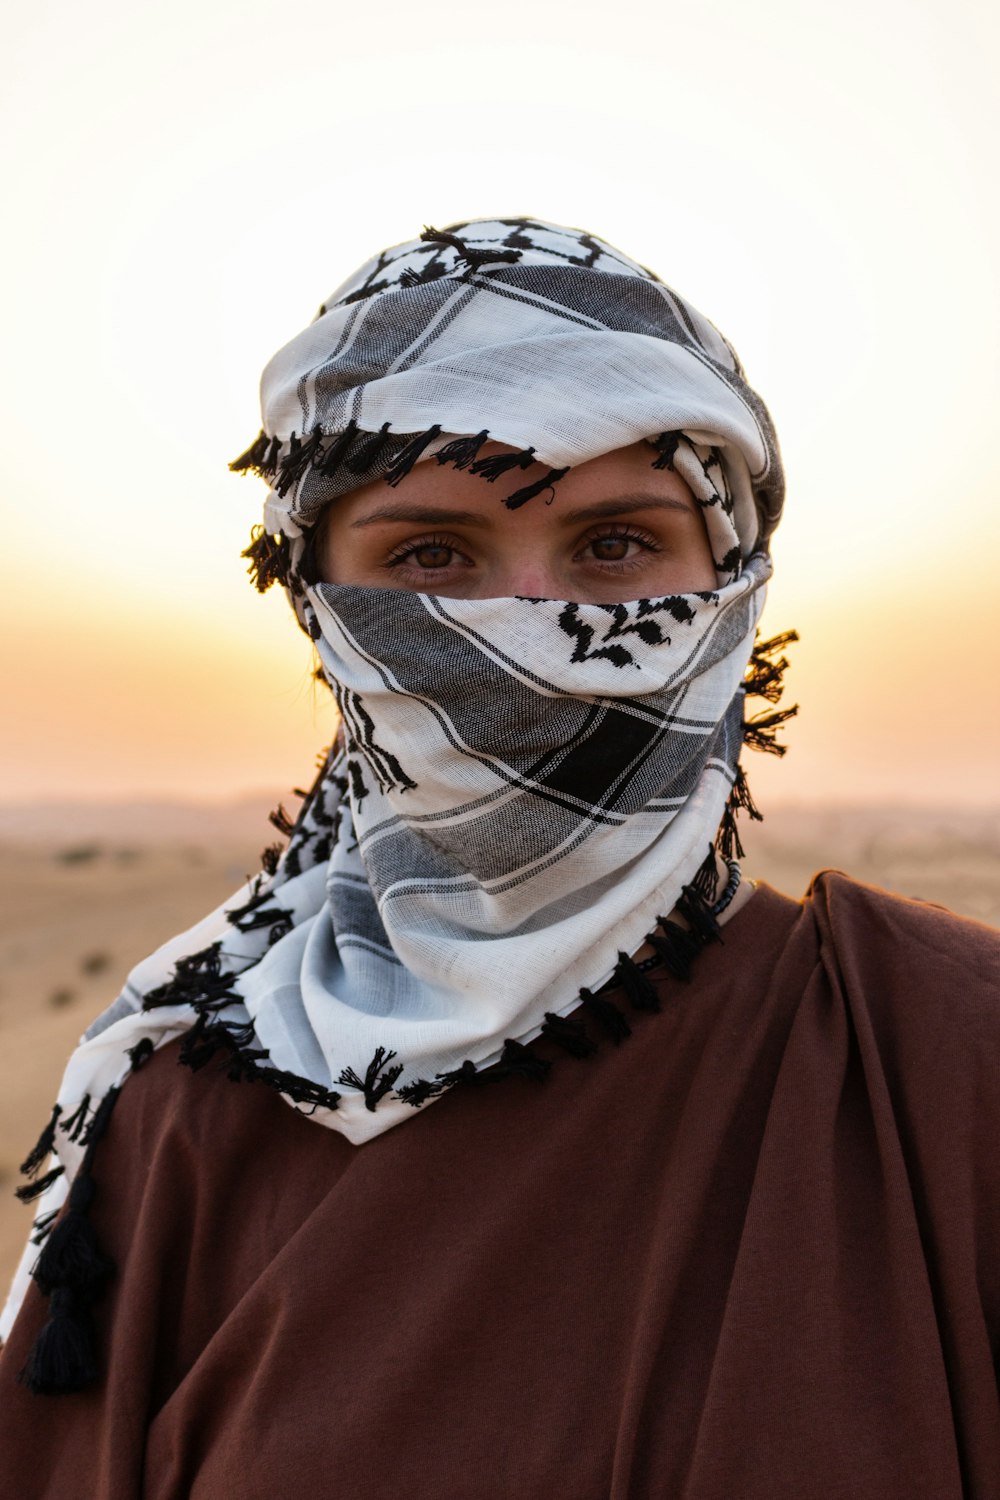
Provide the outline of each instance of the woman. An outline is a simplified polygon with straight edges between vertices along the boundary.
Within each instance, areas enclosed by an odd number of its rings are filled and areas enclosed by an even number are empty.
[[[529,219],[465,223],[384,252],[347,281],[264,370],[262,434],[236,464],[271,481],[264,521],[247,553],[258,588],[281,580],[337,697],[342,728],[283,850],[266,850],[263,874],[230,903],[140,965],[71,1059],[51,1122],[27,1162],[39,1225],[14,1292],[0,1406],[10,1496],[264,1497],[292,1493],[485,1497],[982,1496],[1000,1494],[1000,1417],[993,1354],[1000,1338],[996,934],[974,923],[825,874],[799,903],[741,878],[735,813],[754,810],[738,758],[744,742],[773,749],[783,658],[755,642],[784,487],[772,422],[722,335],[655,276],[592,236]]]

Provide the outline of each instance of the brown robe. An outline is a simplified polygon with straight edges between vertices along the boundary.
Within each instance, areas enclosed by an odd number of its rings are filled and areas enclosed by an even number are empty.
[[[579,1061],[540,1039],[530,1045],[558,1061],[543,1084],[516,1078],[451,1093],[361,1148],[310,1121],[261,1085],[229,1083],[214,1064],[195,1076],[166,1047],[125,1087],[95,1162],[94,1224],[120,1269],[98,1312],[106,1376],[95,1389],[69,1397],[32,1396],[14,1381],[46,1311],[34,1286],[0,1362],[0,1494],[4,1500],[401,1500],[954,1500],[1000,1496],[1000,936],[991,928],[824,873],[801,904],[763,886],[701,957],[690,986],[660,979],[664,1013],[632,1015],[633,1037]]]

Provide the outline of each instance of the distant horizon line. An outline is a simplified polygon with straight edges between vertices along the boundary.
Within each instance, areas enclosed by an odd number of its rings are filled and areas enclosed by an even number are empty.
[[[101,794],[81,795],[62,794],[43,798],[34,797],[0,798],[0,817],[66,809],[90,810],[182,807],[192,809],[233,810],[252,804],[299,797],[309,789],[263,785],[259,788],[226,795],[206,796],[184,793],[155,792],[110,796]],[[867,809],[978,814],[982,817],[1000,813],[1000,796],[995,803],[984,804],[973,800],[929,800],[903,796],[891,798],[876,795],[824,796],[783,795],[770,789],[766,799],[765,816],[768,808],[801,808],[833,810]]]

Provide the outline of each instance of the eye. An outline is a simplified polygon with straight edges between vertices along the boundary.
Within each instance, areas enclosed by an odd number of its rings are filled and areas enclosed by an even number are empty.
[[[595,538],[590,545],[594,556],[601,561],[621,561],[628,555],[631,539],[626,536],[615,535]]]
[[[446,567],[454,555],[453,549],[439,544],[429,544],[413,549],[408,556],[417,566],[429,570]]]
[[[641,552],[657,552],[661,550],[659,543],[652,535],[630,525],[616,524],[605,527],[586,538],[577,555],[577,560],[594,561],[601,563],[621,563],[637,559]]]
[[[424,573],[447,570],[457,561],[468,562],[448,538],[432,536],[407,542],[401,545],[391,553],[386,562],[386,566],[391,568],[405,566]]]

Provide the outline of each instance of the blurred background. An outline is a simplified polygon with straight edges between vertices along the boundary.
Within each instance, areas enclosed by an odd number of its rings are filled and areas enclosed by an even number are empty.
[[[238,558],[265,495],[261,481],[230,475],[226,464],[258,433],[258,372],[350,269],[379,247],[464,217],[527,213],[593,229],[656,270],[725,330],[772,410],[782,439],[790,487],[764,629],[799,629],[787,695],[802,705],[783,762],[755,756],[750,780],[769,819],[753,838],[748,866],[796,896],[824,864],[1000,922],[1000,843],[996,425],[1000,307],[998,9],[982,0],[757,0],[461,4],[384,0],[377,8],[270,0],[37,1],[5,11],[0,143],[7,224],[0,289],[5,558],[0,624],[5,642],[0,1014],[6,1037],[0,1107],[0,1174],[9,1177],[40,1125],[66,1051],[136,958],[225,896],[257,863],[269,805],[311,779],[315,755],[334,730],[327,697],[311,685],[309,649],[279,591],[257,597]]]

